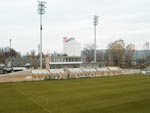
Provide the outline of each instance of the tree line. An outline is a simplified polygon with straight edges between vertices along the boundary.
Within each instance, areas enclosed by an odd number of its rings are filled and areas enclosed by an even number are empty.
[[[150,63],[150,42],[145,42],[143,50],[143,57],[140,59],[135,59],[138,61],[134,61],[134,55],[136,50],[135,49],[135,45],[131,43],[130,44],[126,44],[125,41],[120,39],[121,40],[117,40],[108,44],[107,49],[104,51],[100,51],[100,53],[97,49],[97,55],[96,53],[97,58],[97,62],[105,62],[106,65],[112,66],[129,67],[136,65],[136,62],[139,62],[140,64],[149,65]],[[94,60],[94,45],[92,44],[86,44],[84,49],[82,53],[82,54],[84,57],[85,62],[93,62]]]
[[[12,48],[7,47],[5,48],[0,48],[0,63],[5,63],[5,60],[8,59],[13,59],[19,57],[21,57],[21,54]]]
[[[31,50],[31,51],[26,53],[26,55],[22,56],[20,52],[17,52],[15,49],[7,47],[5,48],[0,48],[0,64],[5,64],[5,61],[8,60],[12,61],[13,59],[20,58],[24,57],[30,59],[39,59],[40,58],[40,54],[36,54],[36,51],[35,50]],[[43,53],[43,59],[45,55]]]

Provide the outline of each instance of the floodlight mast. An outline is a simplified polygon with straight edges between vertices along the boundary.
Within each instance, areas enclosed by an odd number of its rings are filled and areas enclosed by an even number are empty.
[[[47,8],[45,6],[46,2],[42,1],[38,1],[38,13],[40,16],[40,67],[42,70],[42,29],[43,31],[42,22],[42,16],[45,12],[45,8]]]
[[[94,23],[93,21],[94,25],[94,63],[96,63],[96,27],[98,24],[98,16],[94,15]]]

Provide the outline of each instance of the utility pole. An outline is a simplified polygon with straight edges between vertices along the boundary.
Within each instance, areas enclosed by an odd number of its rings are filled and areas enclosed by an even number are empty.
[[[10,50],[11,48],[11,41],[13,40],[9,39],[10,43]]]
[[[96,27],[98,24],[98,16],[94,15],[94,23],[93,21],[94,25],[94,63],[96,63]]]
[[[42,29],[43,31],[42,24],[42,16],[45,12],[45,8],[47,8],[45,6],[46,2],[42,1],[38,1],[38,13],[40,16],[40,67],[42,70]]]
[[[11,59],[11,41],[13,40],[9,39],[10,44],[9,51],[9,56]]]

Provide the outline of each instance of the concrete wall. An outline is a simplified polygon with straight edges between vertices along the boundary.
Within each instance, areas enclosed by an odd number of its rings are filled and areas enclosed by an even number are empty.
[[[0,82],[13,82],[30,81],[37,81],[42,80],[59,79],[69,79],[78,78],[91,77],[95,77],[110,76],[114,76],[126,74],[140,74],[141,72],[140,70],[136,69],[132,69],[116,70],[109,70],[109,68],[102,68],[100,69],[99,67],[99,70],[94,68],[90,69],[80,69],[80,68],[75,70],[71,69],[73,71],[62,71],[62,70],[58,72],[59,71],[55,72],[53,70],[53,74],[51,71],[47,70],[31,70],[20,72],[13,73],[5,75],[0,75]]]
[[[131,74],[141,74],[141,70],[139,69],[122,69],[122,74],[126,75]]]

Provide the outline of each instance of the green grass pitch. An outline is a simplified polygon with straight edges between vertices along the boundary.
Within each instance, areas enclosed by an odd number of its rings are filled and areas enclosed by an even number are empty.
[[[110,77],[90,78],[82,79],[60,80],[55,80],[35,82],[8,83],[0,83],[0,113],[150,113],[150,76],[138,75],[130,75],[126,76],[118,76]]]

